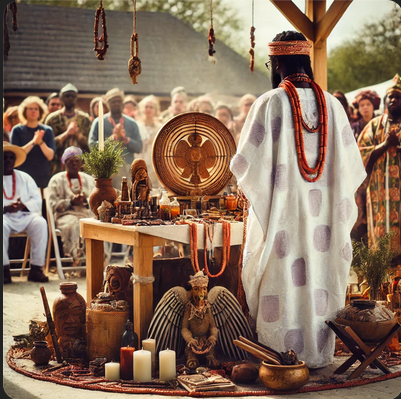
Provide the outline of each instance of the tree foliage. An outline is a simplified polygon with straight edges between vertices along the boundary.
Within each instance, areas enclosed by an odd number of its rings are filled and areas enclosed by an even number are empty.
[[[394,77],[396,73],[400,73],[401,69],[401,8],[395,5],[394,10],[388,14],[382,19],[374,23],[367,23],[358,32],[353,40],[349,40],[332,50],[328,58],[328,88],[331,93],[336,89],[345,92],[354,90],[360,87],[376,84],[390,79]]]

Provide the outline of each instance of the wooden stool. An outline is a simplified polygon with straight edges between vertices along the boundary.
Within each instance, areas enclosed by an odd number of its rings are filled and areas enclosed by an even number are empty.
[[[371,368],[378,368],[386,374],[388,374],[392,372],[377,358],[401,327],[401,325],[397,323],[390,331],[382,341],[378,343],[372,348],[365,344],[352,329],[351,327],[338,324],[327,320],[326,323],[344,343],[353,354],[349,359],[344,362],[341,366],[334,371],[334,374],[342,374],[352,366],[358,359],[361,363],[347,379],[354,379],[359,377],[366,367],[370,365]]]

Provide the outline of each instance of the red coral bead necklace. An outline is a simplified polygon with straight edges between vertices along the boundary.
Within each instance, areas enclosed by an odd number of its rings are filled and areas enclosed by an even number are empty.
[[[5,191],[4,185],[3,188],[3,194],[6,199],[10,200],[14,198],[16,191],[16,178],[15,173],[13,170],[12,179],[12,196],[10,197],[8,197]]]

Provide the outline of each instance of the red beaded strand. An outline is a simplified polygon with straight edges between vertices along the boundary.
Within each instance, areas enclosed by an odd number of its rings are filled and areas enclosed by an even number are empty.
[[[12,196],[10,197],[7,196],[5,190],[3,185],[3,194],[6,199],[10,200],[14,198],[16,191],[16,178],[15,173],[13,170],[12,179]]]
[[[327,110],[325,98],[322,89],[305,74],[296,74],[286,77],[278,86],[284,88],[289,98],[292,110],[296,145],[298,165],[302,177],[309,182],[315,182],[321,177],[324,168],[327,149],[327,136],[328,132],[327,115]],[[301,106],[298,94],[296,89],[292,82],[301,81],[310,83],[315,94],[318,106],[319,116],[319,121],[318,126],[314,129],[307,126],[302,117]],[[302,127],[311,133],[320,131],[320,148],[317,163],[313,169],[308,164],[305,154]],[[316,177],[311,177],[310,174],[316,174]]]

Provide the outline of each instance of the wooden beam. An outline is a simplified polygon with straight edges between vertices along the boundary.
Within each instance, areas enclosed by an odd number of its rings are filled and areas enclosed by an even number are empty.
[[[287,19],[296,29],[305,35],[307,39],[314,41],[315,34],[312,21],[290,0],[270,0],[276,7]]]
[[[323,41],[327,39],[330,34],[335,26],[352,2],[354,0],[334,0],[334,1],[321,20],[317,21],[315,32],[315,42]]]

